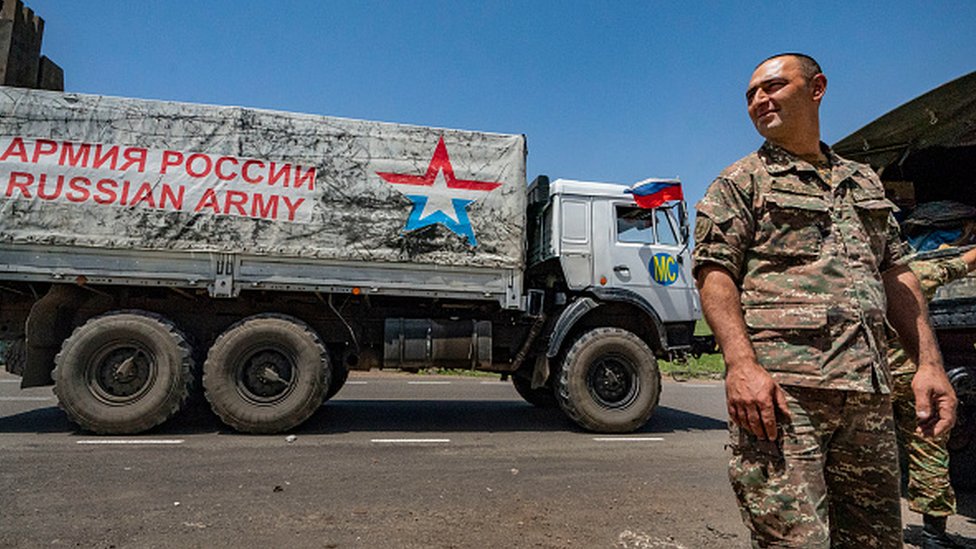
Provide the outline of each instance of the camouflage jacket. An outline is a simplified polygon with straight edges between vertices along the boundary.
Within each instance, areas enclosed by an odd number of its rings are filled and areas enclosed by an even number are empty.
[[[914,261],[910,262],[909,266],[920,282],[923,294],[926,300],[931,300],[939,287],[964,276],[968,273],[968,267],[965,261],[959,257],[947,259],[937,259]],[[895,332],[889,327],[888,332],[888,362],[893,375],[897,375],[914,373],[917,367],[908,357],[901,345]]]
[[[745,322],[759,362],[780,384],[856,391],[890,393],[891,382],[885,359],[885,323],[886,299],[880,272],[890,267],[906,253],[893,213],[894,205],[886,199],[880,180],[868,166],[845,160],[822,144],[831,166],[821,169],[767,142],[756,152],[728,167],[711,185],[697,206],[695,268],[714,263],[726,269],[739,286]]]

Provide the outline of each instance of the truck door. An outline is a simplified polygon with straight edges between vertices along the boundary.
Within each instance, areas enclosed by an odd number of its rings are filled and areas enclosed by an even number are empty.
[[[565,198],[560,201],[559,216],[560,259],[569,289],[581,289],[589,286],[592,280],[592,257],[590,201],[586,199]]]
[[[686,239],[687,231],[681,231],[681,202],[652,209],[641,209],[632,203],[607,201],[605,210],[609,235],[609,243],[597,264],[601,273],[595,273],[595,284],[631,290],[644,297],[659,313],[664,322],[686,321],[700,317],[700,308],[691,273],[691,258]],[[594,253],[600,253],[597,245]]]

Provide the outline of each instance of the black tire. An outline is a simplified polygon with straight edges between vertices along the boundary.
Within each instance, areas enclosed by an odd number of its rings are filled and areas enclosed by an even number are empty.
[[[304,322],[288,316],[265,314],[247,318],[233,325],[217,338],[209,352],[203,368],[203,384],[206,397],[216,415],[226,424],[239,431],[251,433],[277,433],[296,427],[310,417],[322,404],[330,386],[331,370],[325,347],[318,335]]]
[[[161,424],[180,410],[186,401],[193,380],[192,373],[194,366],[190,347],[184,334],[170,321],[159,315],[143,311],[119,311],[92,318],[73,332],[55,358],[54,391],[69,418],[86,430],[101,434],[136,434]]]
[[[976,441],[971,440],[967,446],[958,450],[951,451],[949,460],[950,470],[950,476],[953,486],[957,491],[964,492],[970,492],[976,490]]]
[[[660,393],[660,375],[655,356],[648,346],[633,333],[619,328],[606,327],[590,330],[577,339],[566,354],[557,381],[556,400],[568,417],[586,430],[604,433],[621,433],[632,432],[646,424],[658,404]]]
[[[23,376],[26,363],[26,342],[23,337],[18,339],[4,341],[3,360],[6,371],[14,375]]]
[[[541,408],[554,408],[558,406],[558,403],[552,387],[548,385],[536,388],[531,388],[531,378],[521,377],[518,373],[514,373],[511,377],[516,392],[526,401],[534,406]]]
[[[953,486],[959,491],[971,491],[976,490],[976,406],[968,403],[957,408],[957,422],[952,432],[948,445],[950,456],[949,462],[950,468],[950,476]]]
[[[337,394],[344,385],[348,378],[349,374],[348,368],[336,365],[332,367],[332,373],[329,387],[324,400],[329,400]]]

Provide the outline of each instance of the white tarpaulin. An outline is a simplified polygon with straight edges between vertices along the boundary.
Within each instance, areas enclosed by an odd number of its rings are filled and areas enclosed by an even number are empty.
[[[0,87],[0,243],[43,243],[100,248],[204,251],[361,261],[401,262],[520,269],[523,261],[525,214],[525,148],[524,137],[381,123],[249,109],[105,97]]]

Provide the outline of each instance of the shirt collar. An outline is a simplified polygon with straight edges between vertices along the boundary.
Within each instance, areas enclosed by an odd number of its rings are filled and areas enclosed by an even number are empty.
[[[790,152],[766,140],[758,151],[758,155],[767,171],[770,175],[777,176],[792,171],[800,172],[805,171],[815,172],[816,168],[812,164]],[[836,181],[842,181],[857,171],[857,165],[844,159],[838,155],[825,143],[820,142],[821,149],[829,160]]]

